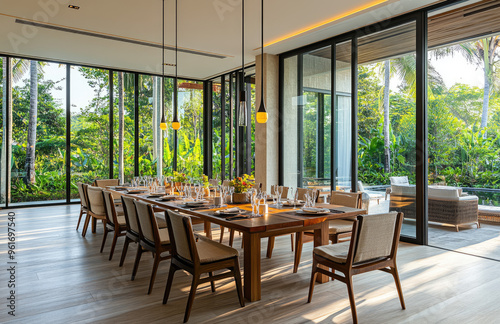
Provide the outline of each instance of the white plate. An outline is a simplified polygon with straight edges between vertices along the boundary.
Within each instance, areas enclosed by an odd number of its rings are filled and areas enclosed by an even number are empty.
[[[237,215],[243,212],[243,211],[240,210],[232,212],[225,212],[225,210],[219,210],[215,212],[216,215],[227,216]]]
[[[189,205],[202,205],[206,203],[208,203],[208,201],[204,200],[200,201],[188,201],[183,203],[188,206]]]

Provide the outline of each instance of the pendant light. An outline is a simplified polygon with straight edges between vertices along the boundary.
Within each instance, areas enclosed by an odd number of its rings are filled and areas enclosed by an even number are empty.
[[[240,94],[239,111],[238,122],[239,126],[247,126],[247,101],[245,87],[244,68],[244,0],[242,0],[242,73],[241,71],[242,76]]]
[[[180,122],[179,122],[177,114],[178,98],[178,67],[177,69],[178,63],[178,11],[177,6],[178,8],[178,1],[176,0],[175,3],[175,67],[174,90],[174,117],[172,123],[172,128],[175,130],[179,130],[181,126]]]
[[[179,130],[180,127],[181,129],[181,123],[180,123],[178,118],[177,117],[177,0],[175,0],[175,68],[174,89],[174,120],[172,120],[172,128],[175,130]]]
[[[261,95],[261,100],[258,111],[257,110],[256,117],[256,121],[259,123],[266,123],[268,119],[268,115],[265,107],[264,100],[264,79],[263,75],[264,71],[263,61],[264,47],[264,0],[261,0],[261,92],[260,97]]]
[[[164,59],[165,50],[164,37],[164,31],[165,17],[164,12],[165,0],[162,0],[162,77],[161,88],[162,86],[161,93],[161,99],[160,101],[162,109],[162,116],[160,124],[160,129],[165,131],[167,128],[165,117],[164,93],[164,68],[165,64]]]

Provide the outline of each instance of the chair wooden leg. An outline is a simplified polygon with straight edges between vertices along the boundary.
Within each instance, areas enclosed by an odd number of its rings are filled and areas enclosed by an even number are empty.
[[[234,229],[230,229],[230,231],[229,246],[231,247],[233,246],[235,231]]]
[[[119,233],[115,230],[114,232],[113,230],[114,234],[112,244],[109,257],[109,260],[113,260],[112,259],[116,245]]]
[[[148,295],[151,294],[151,293],[154,283],[158,267],[159,264],[161,260],[160,253],[156,253],[154,263],[150,280],[150,283],[148,291]]]
[[[213,292],[217,291],[215,289],[215,284],[213,278],[213,272],[209,272],[209,277],[211,280],[211,288],[212,292]]]
[[[139,243],[138,245],[138,249],[137,251],[132,274],[131,278],[132,282],[135,278],[138,268],[142,253],[143,252],[142,247]]]
[[[220,236],[219,243],[222,243],[224,235],[225,227],[221,226],[220,227]]]
[[[92,217],[92,233],[96,233],[97,219],[98,218]]]
[[[302,249],[303,245],[303,232],[297,232],[296,235],[296,240],[295,255],[294,262],[293,273],[297,273],[301,258]]]
[[[166,304],[168,300],[172,285],[173,280],[175,273],[178,269],[174,264],[171,264],[168,277],[166,286],[163,300],[163,304]]]
[[[107,226],[106,228],[105,226],[104,231],[103,238],[101,247],[100,252],[101,254],[103,251],[103,250],[106,240],[108,232]]]
[[[317,262],[313,255],[313,262],[311,275],[311,279],[309,288],[308,301],[306,302],[310,303],[312,301],[312,297],[315,283],[317,275]]]
[[[239,300],[241,308],[245,306],[244,296],[243,298],[242,284],[241,275],[240,271],[239,262],[237,258],[235,258],[235,265],[233,270],[236,287]]]
[[[131,241],[130,237],[129,239],[126,235],[124,244],[120,261],[119,266],[122,267],[127,253],[129,244]]]
[[[294,239],[294,235],[292,232],[291,237],[291,249],[293,253],[294,250],[294,242],[295,244]]]
[[[267,252],[266,256],[267,258],[271,258],[272,257],[273,249],[274,249],[275,237],[273,236],[271,236],[269,237],[268,238]]]
[[[347,276],[346,274],[346,282],[349,298],[350,303],[351,307],[351,311],[353,319],[353,323],[356,324],[358,323],[357,319],[357,315],[355,302],[353,290],[352,279],[352,275],[348,274]]]
[[[88,214],[87,213],[86,218],[84,224],[84,228],[82,230],[82,237],[85,237],[89,224],[91,216]]]
[[[476,222],[477,227],[479,230],[480,226],[480,223],[478,222],[480,221]]]
[[[190,292],[189,295],[185,313],[184,322],[185,323],[188,321],[193,303],[195,297],[196,291],[198,284],[199,278],[199,274],[195,273],[197,274],[193,275],[193,279]]]
[[[77,225],[76,230],[78,230],[83,214],[83,208],[82,210],[81,208],[80,213]]]
[[[457,225],[455,225],[456,229],[456,232],[459,232],[459,226]]]
[[[403,293],[399,277],[398,271],[396,266],[394,266],[394,267],[390,269],[395,281],[396,286],[398,293],[402,309],[406,309],[404,300]]]

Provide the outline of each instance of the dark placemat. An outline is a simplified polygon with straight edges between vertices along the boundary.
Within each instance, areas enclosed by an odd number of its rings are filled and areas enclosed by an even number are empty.
[[[328,209],[331,211],[329,212],[336,213],[345,213],[345,211],[333,209]]]
[[[244,211],[238,215],[223,215],[217,214],[214,212],[210,212],[209,215],[221,218],[223,218],[230,221],[235,220],[246,219],[250,217],[251,213],[250,211]]]

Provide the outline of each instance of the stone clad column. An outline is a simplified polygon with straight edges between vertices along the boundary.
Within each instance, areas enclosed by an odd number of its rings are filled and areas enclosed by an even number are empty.
[[[264,54],[263,70],[264,74],[264,101],[268,115],[268,120],[266,124],[262,124],[256,123],[255,130],[255,176],[256,182],[262,183],[263,190],[270,192],[271,185],[277,184],[279,175],[279,99],[279,56],[270,54]],[[256,101],[255,106],[257,111],[259,107],[261,99],[261,57],[259,54],[256,58]]]

